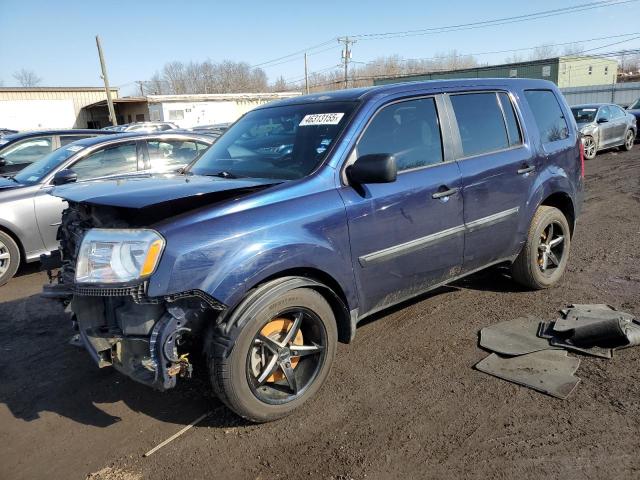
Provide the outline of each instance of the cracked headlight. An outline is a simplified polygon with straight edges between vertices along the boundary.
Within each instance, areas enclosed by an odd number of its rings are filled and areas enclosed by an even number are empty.
[[[77,260],[75,279],[77,283],[122,283],[145,278],[152,274],[157,265],[166,242],[155,230],[143,229],[92,229],[87,232],[82,241]]]

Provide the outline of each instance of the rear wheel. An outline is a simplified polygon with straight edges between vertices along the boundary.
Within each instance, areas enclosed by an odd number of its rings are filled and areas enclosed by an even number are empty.
[[[562,212],[557,208],[543,205],[539,207],[534,216],[530,226],[527,240],[522,250],[512,266],[512,277],[519,283],[529,288],[540,289],[552,287],[559,282],[563,275],[567,264],[570,246],[570,229],[566,218]]]
[[[251,318],[239,318],[238,323],[244,325],[231,351],[226,358],[218,359],[211,355],[209,365],[214,389],[222,401],[240,416],[255,422],[265,422],[284,417],[300,406],[320,389],[329,373],[335,353],[337,338],[336,320],[329,304],[318,292],[305,288],[298,288],[285,293],[271,301]]]
[[[633,130],[628,130],[626,131],[624,144],[620,147],[626,151],[630,151],[633,147],[635,139],[635,134]]]
[[[20,251],[14,240],[4,232],[0,231],[0,286],[5,284],[15,275],[20,263]]]
[[[590,160],[596,157],[597,150],[597,146],[595,140],[592,136],[584,136],[583,139],[584,151],[584,155],[585,159]]]

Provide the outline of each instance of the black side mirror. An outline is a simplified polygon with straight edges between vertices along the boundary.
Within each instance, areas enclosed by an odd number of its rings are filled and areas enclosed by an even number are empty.
[[[395,157],[391,154],[370,154],[359,157],[351,166],[347,167],[346,173],[349,180],[357,184],[382,183],[390,183],[395,181],[397,176],[397,167]]]
[[[606,118],[602,117],[600,118],[598,118],[597,121],[598,124],[608,123],[610,121]]]
[[[75,182],[77,181],[77,173],[70,169],[64,169],[57,172],[54,176],[52,182],[55,186],[62,185]]]

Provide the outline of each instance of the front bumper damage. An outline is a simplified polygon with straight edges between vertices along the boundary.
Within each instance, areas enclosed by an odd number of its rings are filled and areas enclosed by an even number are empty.
[[[187,292],[170,297],[156,298],[147,298],[140,294],[144,289],[144,285],[123,288],[92,288],[76,287],[70,305],[75,317],[80,341],[99,367],[112,367],[136,381],[159,390],[174,388],[178,377],[191,377],[192,367],[188,357],[188,352],[198,340],[207,323],[223,311],[225,307],[201,292]]]

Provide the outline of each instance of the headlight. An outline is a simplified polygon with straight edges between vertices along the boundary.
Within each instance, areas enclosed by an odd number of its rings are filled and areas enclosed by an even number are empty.
[[[92,229],[87,232],[82,241],[77,261],[75,278],[78,283],[122,283],[145,278],[152,274],[157,265],[166,241],[155,231],[147,229]]]

